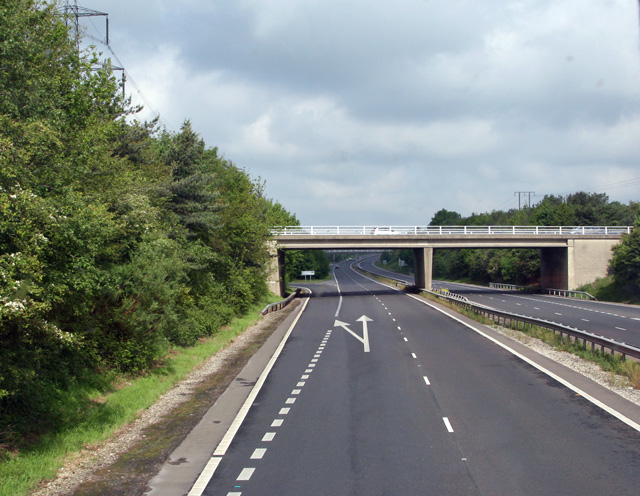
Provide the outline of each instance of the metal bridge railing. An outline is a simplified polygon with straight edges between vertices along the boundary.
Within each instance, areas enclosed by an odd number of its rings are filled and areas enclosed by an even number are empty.
[[[631,232],[633,226],[367,226],[284,226],[274,227],[270,230],[272,235],[307,235],[311,236],[376,235],[513,235],[603,235],[618,236]]]

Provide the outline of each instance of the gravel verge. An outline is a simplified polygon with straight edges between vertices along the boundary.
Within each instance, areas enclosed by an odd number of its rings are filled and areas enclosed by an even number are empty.
[[[544,342],[521,332],[498,326],[489,326],[493,329],[504,335],[521,343],[540,354],[549,358],[589,378],[595,382],[621,396],[639,406],[640,406],[640,390],[634,389],[626,377],[603,371],[597,364],[583,359],[571,353],[559,350]]]
[[[98,445],[86,446],[83,450],[70,454],[54,480],[44,482],[30,496],[111,495],[128,495],[143,494],[147,483],[155,474],[166,458],[195,425],[235,377],[244,364],[297,305],[295,301],[285,309],[267,314],[237,337],[228,345],[191,372],[184,380],[178,383],[149,408],[141,411],[135,421],[122,427],[108,440]],[[134,458],[128,455],[134,452]]]

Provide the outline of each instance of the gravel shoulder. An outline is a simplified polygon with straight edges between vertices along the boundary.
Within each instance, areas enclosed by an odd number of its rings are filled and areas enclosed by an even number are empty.
[[[225,348],[211,357],[146,410],[141,411],[135,421],[122,427],[111,439],[99,445],[87,446],[82,450],[69,456],[55,479],[43,483],[31,496],[67,496],[71,495],[130,496],[144,494],[148,482],[159,470],[162,464],[224,391],[251,357],[295,308],[299,302],[295,301],[283,310],[265,315],[255,324],[238,336]]]

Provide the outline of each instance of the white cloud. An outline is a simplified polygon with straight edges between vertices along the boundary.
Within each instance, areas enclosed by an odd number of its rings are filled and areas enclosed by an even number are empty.
[[[84,6],[111,13],[112,45],[128,71],[174,131],[188,117],[210,146],[217,146],[229,159],[267,181],[267,192],[307,224],[362,223],[410,224],[427,222],[436,210],[445,208],[467,214],[491,209],[501,205],[513,206],[515,190],[557,195],[640,177],[640,139],[640,41],[637,4],[628,0],[456,0],[400,0],[394,3],[380,0],[239,0],[232,2],[142,0],[133,3],[122,0],[84,0]],[[638,199],[634,188],[614,187],[611,196],[622,201]]]

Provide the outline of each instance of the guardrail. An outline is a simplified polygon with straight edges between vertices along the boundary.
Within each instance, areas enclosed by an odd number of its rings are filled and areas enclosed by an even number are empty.
[[[513,284],[501,283],[489,282],[489,288],[496,289],[503,289],[517,291],[530,292],[537,291],[539,288],[534,288],[530,286],[517,285]]]
[[[545,294],[575,298],[584,299],[597,300],[597,298],[590,294],[586,292],[580,291],[576,291],[557,289],[550,289],[546,288],[541,291],[547,293]]]
[[[489,283],[489,287],[493,289],[503,289],[533,293],[539,293],[572,298],[587,299],[597,301],[597,298],[587,292],[582,291],[558,289],[546,288],[541,288],[502,283],[494,283]]]
[[[312,236],[351,235],[574,235],[578,236],[585,235],[603,235],[618,236],[631,232],[633,226],[368,226],[278,226],[271,229],[271,235],[308,235]]]
[[[454,299],[460,302],[467,304],[472,303],[465,296],[450,292],[448,289],[434,289],[430,292],[438,294],[449,299]]]
[[[613,357],[617,352],[625,360],[627,356],[640,360],[640,348],[620,342],[576,328],[553,322],[497,310],[470,302],[465,303],[451,296],[428,290],[421,290],[441,298],[444,298],[453,303],[464,307],[491,320],[499,325],[511,328],[518,328],[520,324],[526,329],[526,325],[533,326],[550,330],[555,334],[560,333],[561,342],[566,334],[569,340],[573,339],[576,344],[582,342],[584,349],[590,343],[592,353],[598,346],[603,353],[609,349]]]
[[[280,310],[286,306],[294,299],[300,294],[301,290],[300,288],[296,288],[296,290],[284,300],[268,305],[261,311],[261,315],[265,315],[270,312]]]

